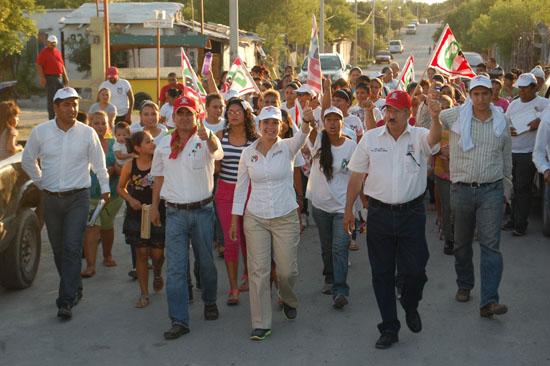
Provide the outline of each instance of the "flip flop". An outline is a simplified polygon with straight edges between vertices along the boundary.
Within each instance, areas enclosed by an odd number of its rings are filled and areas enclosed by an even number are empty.
[[[239,302],[240,297],[239,290],[231,290],[228,297],[227,301],[227,305],[237,305]]]
[[[117,262],[114,259],[110,258],[108,259],[104,259],[103,261],[103,265],[107,267],[113,267],[117,266]]]
[[[243,292],[249,291],[249,277],[246,275],[242,275],[242,280],[240,285],[238,291]]]
[[[149,296],[147,295],[141,295],[136,304],[136,308],[145,308],[149,303]]]
[[[81,273],[81,277],[84,278],[89,278],[96,274],[96,271],[94,270],[86,270],[82,272]]]

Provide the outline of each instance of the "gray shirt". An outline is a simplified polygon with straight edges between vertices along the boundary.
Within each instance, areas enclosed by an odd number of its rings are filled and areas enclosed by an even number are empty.
[[[451,130],[452,126],[458,120],[461,108],[456,108],[448,109],[441,112],[440,119],[444,127],[450,130],[450,178],[453,183],[461,182],[466,183],[491,183],[506,177],[511,179],[512,173],[511,138],[509,128],[509,120],[506,116],[507,125],[500,136],[496,137],[493,131],[493,118],[492,115],[485,123],[473,116],[471,124],[471,138],[475,147],[465,152],[459,145],[460,135]]]
[[[91,114],[97,111],[99,111],[103,110],[107,115],[114,114],[116,115],[117,113],[116,105],[115,107],[113,104],[109,103],[105,109],[101,109],[100,104],[98,103],[94,103],[90,108],[88,112],[88,114]]]

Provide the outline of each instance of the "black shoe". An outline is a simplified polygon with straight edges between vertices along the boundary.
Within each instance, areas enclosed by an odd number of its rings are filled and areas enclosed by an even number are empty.
[[[457,302],[466,302],[470,300],[470,294],[471,290],[469,289],[459,288],[457,291],[455,298]]]
[[[375,345],[375,348],[380,349],[386,349],[392,346],[392,344],[398,342],[398,335],[393,333],[382,333]]]
[[[406,323],[409,329],[414,333],[419,333],[422,329],[422,325],[420,316],[418,312],[419,311],[414,310],[406,313]]]
[[[65,320],[70,320],[72,317],[72,311],[70,307],[66,305],[59,306],[57,316],[62,319]]]
[[[77,305],[81,300],[83,297],[83,293],[82,288],[79,288],[76,293],[75,298],[73,302],[73,307]]]
[[[213,304],[205,305],[204,310],[204,316],[206,320],[214,320],[218,319],[219,315],[219,312],[216,304],[215,303]]]
[[[176,339],[185,334],[189,333],[190,329],[187,327],[183,325],[179,324],[174,324],[168,331],[164,332],[164,338],[168,340]]]
[[[339,294],[334,298],[334,302],[333,307],[336,309],[341,309],[346,305],[349,303],[349,302],[346,296],[342,294]]]
[[[449,241],[446,241],[444,245],[444,254],[449,255],[453,255],[454,245],[454,243]]]
[[[128,276],[132,278],[134,280],[136,280],[138,278],[136,269],[133,269],[128,272]]]
[[[328,283],[324,285],[322,289],[322,293],[325,294],[329,295],[332,294],[333,284]]]
[[[517,237],[521,237],[526,235],[526,230],[514,229],[516,230],[513,230],[512,234]]]
[[[296,319],[297,315],[297,309],[290,306],[283,302],[283,312],[285,319],[291,321]]]
[[[514,229],[514,223],[512,221],[508,221],[505,225],[502,226],[502,230],[505,231],[513,231]]]
[[[271,334],[271,330],[269,329],[254,329],[250,337],[251,340],[256,340],[260,341],[265,339],[267,336]]]

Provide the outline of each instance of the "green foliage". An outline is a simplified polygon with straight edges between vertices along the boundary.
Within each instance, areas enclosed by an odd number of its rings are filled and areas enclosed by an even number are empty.
[[[82,72],[89,72],[91,69],[91,56],[90,52],[91,48],[86,38],[83,38],[65,41],[65,46],[70,50],[69,54],[68,59],[77,65],[77,71]]]
[[[37,0],[36,2],[37,4],[42,6],[47,9],[51,9],[72,8],[77,8],[79,7],[84,3],[88,1],[84,0]]]
[[[24,16],[23,13],[32,14],[39,12],[43,9],[32,0],[20,0],[16,1],[8,0],[0,0],[0,52],[6,54],[19,54],[23,51],[25,42],[27,40],[37,32],[34,20],[28,16]]]

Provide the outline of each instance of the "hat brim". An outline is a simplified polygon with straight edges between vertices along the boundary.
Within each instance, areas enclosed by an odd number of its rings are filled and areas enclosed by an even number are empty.
[[[176,108],[175,107],[173,112],[174,114],[178,111],[183,108],[185,108],[194,113],[197,113],[197,110],[190,106],[187,106],[184,105],[180,106]]]
[[[390,106],[397,109],[407,109],[409,110],[413,107],[411,106],[402,105],[395,103],[397,104],[394,104],[390,102],[386,102],[381,108],[381,109],[385,109],[386,107]]]

